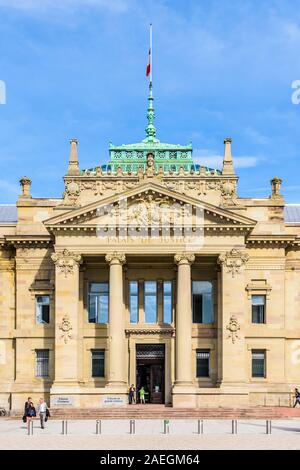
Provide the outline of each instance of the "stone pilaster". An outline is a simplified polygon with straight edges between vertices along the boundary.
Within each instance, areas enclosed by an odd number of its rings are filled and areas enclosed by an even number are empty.
[[[186,253],[180,253],[175,255],[174,259],[178,266],[177,277],[176,331],[175,352],[175,384],[173,388],[173,406],[182,407],[195,407],[195,400],[192,371],[192,310],[191,287],[191,265],[195,259],[193,253]]]
[[[105,259],[109,264],[109,358],[108,381],[107,387],[122,392],[126,391],[127,387],[127,381],[125,378],[126,372],[125,349],[125,328],[124,307],[123,284],[123,269],[122,267],[126,260],[125,255],[120,253],[115,252],[107,254]]]
[[[81,255],[66,250],[55,252],[51,257],[55,265],[55,381],[51,390],[51,394],[62,395],[74,392],[78,386],[79,374],[79,352],[80,344],[79,317],[79,266],[81,262]]]
[[[221,294],[219,298],[221,303],[219,312],[218,323],[218,341],[219,353],[218,382],[220,387],[229,389],[233,386],[233,394],[239,395],[238,400],[247,402],[248,397],[244,394],[243,389],[246,379],[245,346],[244,327],[246,310],[245,277],[244,271],[248,256],[246,252],[234,249],[229,252],[220,255],[217,263],[221,265],[220,281],[219,285],[221,290]]]

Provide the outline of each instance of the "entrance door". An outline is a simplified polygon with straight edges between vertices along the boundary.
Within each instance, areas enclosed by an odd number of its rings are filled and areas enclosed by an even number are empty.
[[[165,356],[164,345],[156,344],[142,344],[136,345],[136,377],[137,393],[142,386],[145,388],[145,399],[146,403],[153,403],[160,404],[164,403],[165,375]]]

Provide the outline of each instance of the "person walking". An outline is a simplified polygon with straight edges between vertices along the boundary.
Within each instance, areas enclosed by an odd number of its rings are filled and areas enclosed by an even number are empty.
[[[39,415],[40,419],[41,429],[44,429],[45,427],[45,423],[47,415],[47,408],[48,410],[47,404],[43,398],[40,398],[39,403]]]
[[[24,405],[24,412],[23,417],[22,419],[25,424],[27,421],[27,408],[29,407],[30,403],[33,404],[32,399],[31,397],[28,397],[27,400]]]
[[[143,386],[142,386],[139,391],[139,395],[140,401],[141,404],[145,404],[145,390]]]
[[[29,401],[26,410],[25,414],[26,418],[27,428],[29,434],[30,424],[30,423],[35,416],[36,418],[36,411],[32,401]]]
[[[296,406],[298,403],[300,406],[300,393],[298,389],[299,388],[295,388],[295,392],[294,394],[295,398],[295,402],[293,406],[293,407],[297,407]]]
[[[28,407],[30,403],[34,403],[32,402],[32,398],[30,397],[28,397],[26,403],[25,401],[24,410],[24,416],[26,416],[26,412],[27,408]]]
[[[135,397],[135,392],[136,390],[134,384],[132,384],[129,389],[129,404],[131,404],[136,402]]]

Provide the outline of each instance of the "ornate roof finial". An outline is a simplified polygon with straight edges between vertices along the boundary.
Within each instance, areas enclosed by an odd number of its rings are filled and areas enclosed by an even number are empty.
[[[156,129],[154,125],[154,121],[155,115],[153,103],[152,81],[150,81],[149,86],[148,108],[147,112],[147,116],[148,124],[145,130],[146,130],[146,134],[147,136],[145,140],[147,142],[152,142],[156,141],[155,136],[156,138]]]

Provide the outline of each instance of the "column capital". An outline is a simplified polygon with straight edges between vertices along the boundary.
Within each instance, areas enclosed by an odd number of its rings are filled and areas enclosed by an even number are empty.
[[[195,256],[193,253],[187,252],[183,252],[175,254],[174,259],[175,263],[179,265],[182,264],[192,264],[195,260]]]
[[[79,265],[82,261],[82,257],[81,255],[77,253],[71,252],[67,249],[58,252],[52,253],[51,258],[55,265],[59,268],[60,272],[64,274],[66,278],[68,274],[72,274],[74,270],[74,267]]]
[[[106,262],[110,264],[121,264],[121,265],[125,264],[126,260],[126,257],[124,253],[114,252],[112,253],[108,253],[105,257]]]
[[[249,256],[245,251],[241,251],[237,249],[232,249],[231,251],[224,253],[220,254],[218,258],[218,264],[222,266],[227,268],[227,272],[232,274],[232,277],[236,277],[234,276],[239,273],[242,266],[248,262]]]

